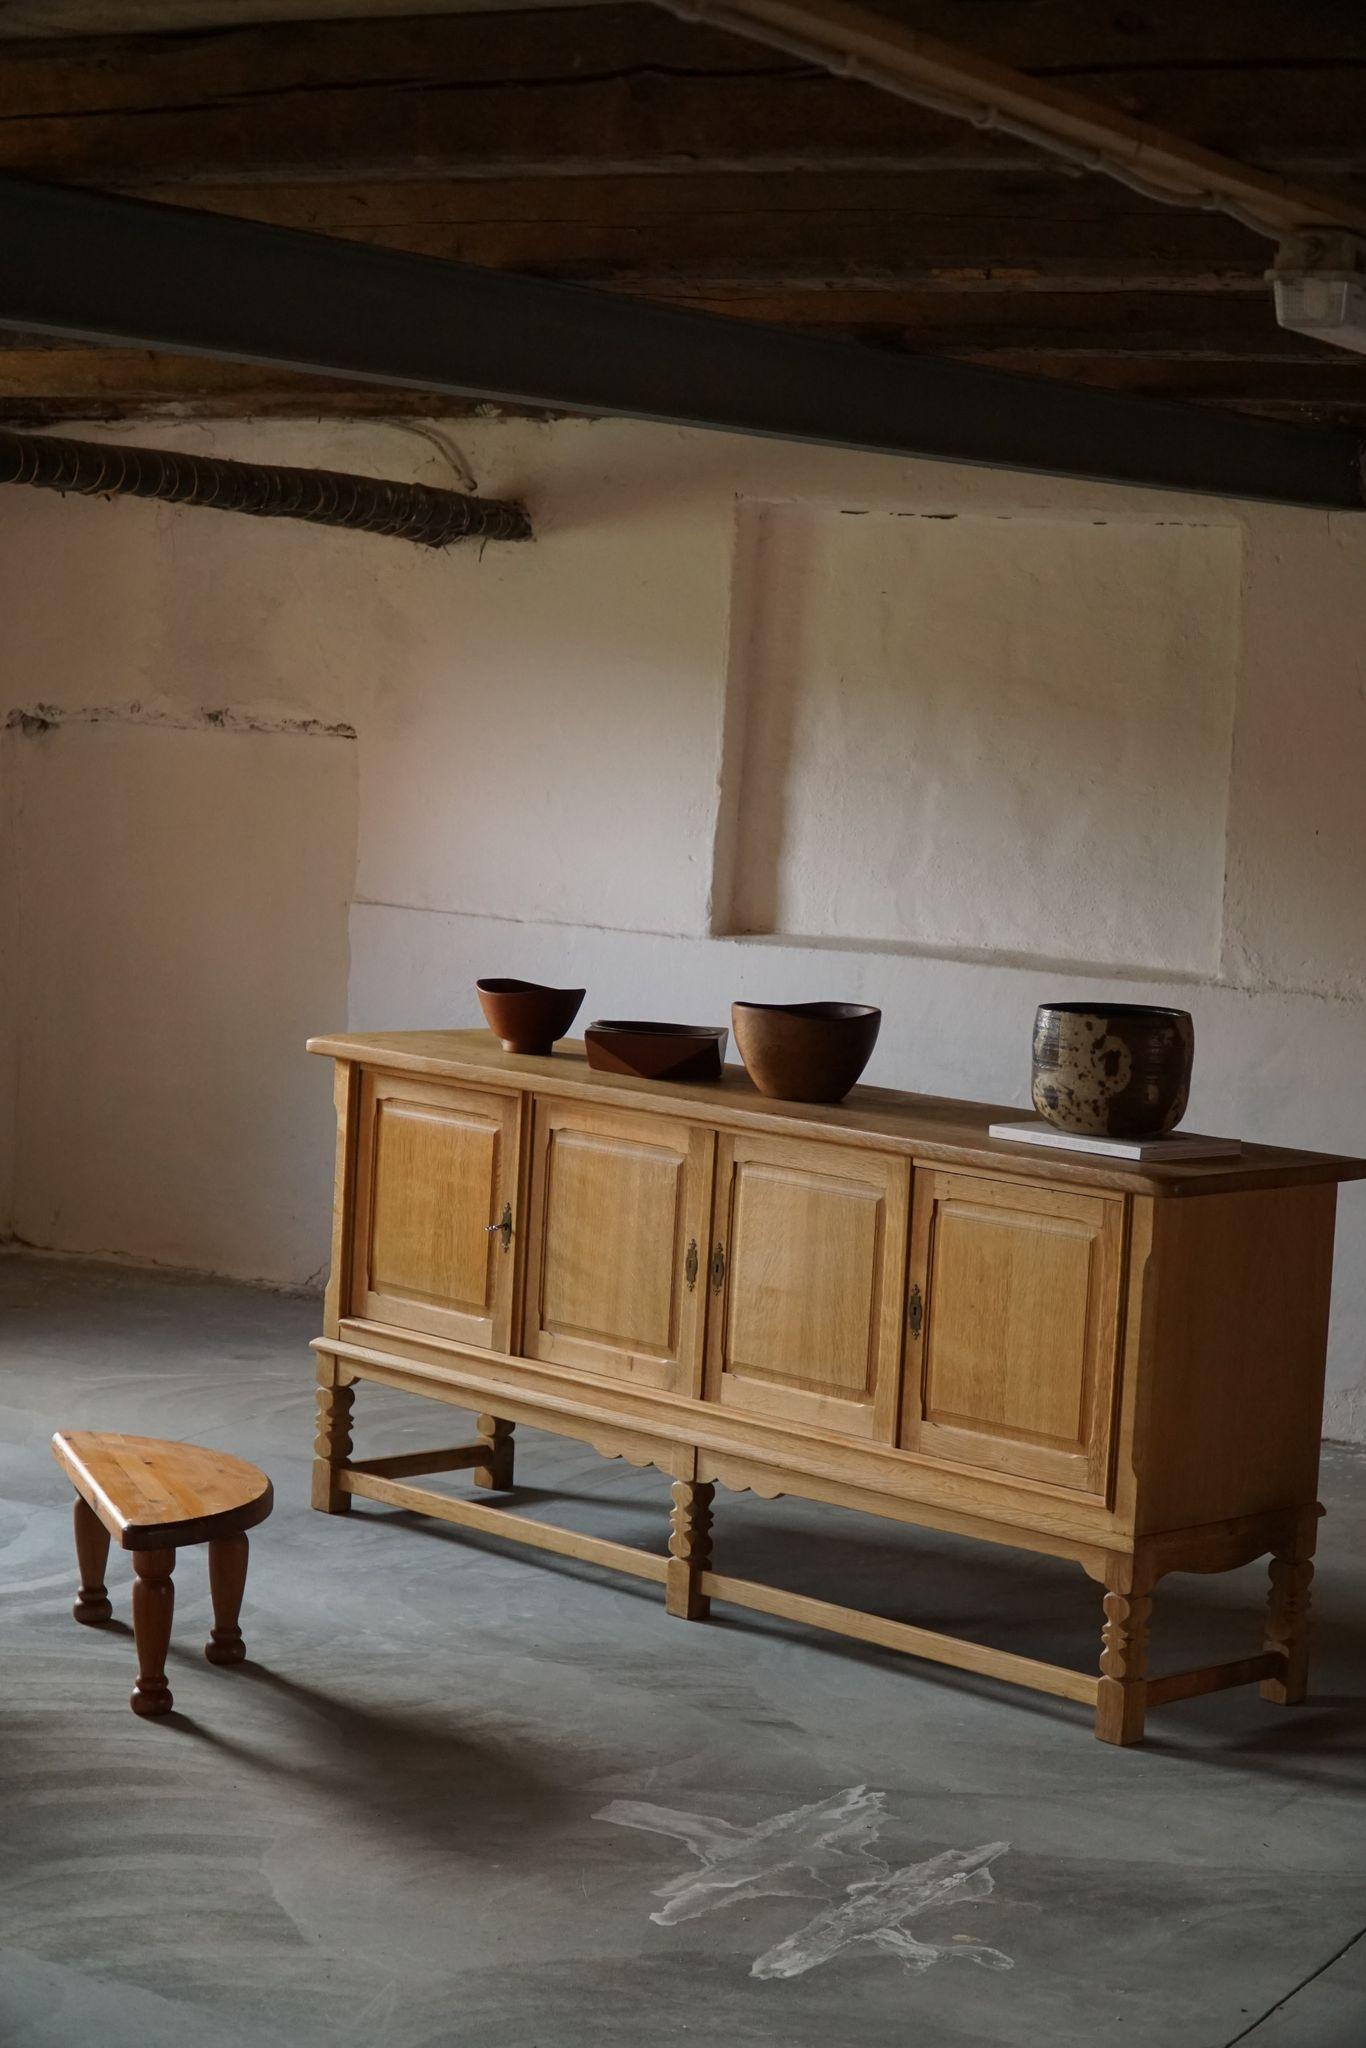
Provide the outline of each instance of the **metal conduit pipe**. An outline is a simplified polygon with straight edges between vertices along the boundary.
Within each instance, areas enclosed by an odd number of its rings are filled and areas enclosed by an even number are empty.
[[[281,517],[383,535],[438,549],[458,540],[524,540],[531,537],[530,520],[521,505],[429,487],[321,470],[276,466],[125,445],[102,444],[0,429],[0,481],[86,495],[133,496],[266,517]]]

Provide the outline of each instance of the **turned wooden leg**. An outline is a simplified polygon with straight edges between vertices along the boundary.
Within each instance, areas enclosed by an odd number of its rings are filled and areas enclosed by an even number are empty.
[[[315,1461],[313,1465],[311,1503],[315,1509],[332,1514],[348,1513],[352,1497],[338,1486],[337,1473],[350,1457],[353,1446],[350,1424],[354,1398],[354,1387],[347,1385],[317,1387],[317,1432],[314,1445]]]
[[[209,1580],[214,1619],[210,1640],[205,1647],[206,1659],[215,1664],[230,1664],[242,1662],[247,1654],[238,1621],[248,1568],[249,1546],[246,1533],[236,1533],[209,1542]]]
[[[168,1713],[173,1703],[164,1668],[171,1632],[174,1603],[172,1575],[175,1561],[175,1549],[134,1550],[131,1554],[135,1574],[132,1598],[133,1627],[138,1663],[138,1679],[129,1703],[135,1713],[147,1718]]]
[[[74,1502],[73,1515],[75,1542],[80,1580],[78,1597],[72,1611],[76,1621],[90,1625],[107,1623],[113,1615],[104,1579],[110,1540],[109,1533],[85,1500],[78,1494]]]
[[[477,1422],[477,1441],[488,1447],[488,1461],[475,1466],[472,1474],[474,1485],[499,1490],[510,1490],[514,1483],[514,1423],[488,1415],[479,1415]]]
[[[1314,1571],[1312,1559],[1316,1542],[1318,1510],[1299,1519],[1288,1549],[1274,1552],[1269,1563],[1270,1592],[1263,1650],[1285,1658],[1284,1675],[1262,1680],[1259,1689],[1262,1699],[1281,1704],[1297,1704],[1306,1698],[1310,1639],[1310,1588]]]
[[[1146,1586],[1137,1582],[1130,1559],[1118,1560],[1103,1601],[1105,1621],[1102,1633],[1101,1677],[1098,1691],[1095,1728],[1097,1738],[1120,1746],[1141,1741],[1144,1728],[1148,1631],[1152,1602]]]
[[[699,1576],[711,1565],[713,1484],[679,1478],[672,1485],[673,1503],[665,1602],[667,1613],[686,1619],[703,1619],[709,1614],[710,1600],[698,1590]]]

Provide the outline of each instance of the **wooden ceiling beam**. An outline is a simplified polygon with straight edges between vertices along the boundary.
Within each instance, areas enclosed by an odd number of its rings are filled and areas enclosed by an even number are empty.
[[[665,292],[675,287],[957,289],[964,281],[1005,291],[1088,289],[1247,290],[1265,294],[1263,241],[1222,217],[1183,213],[1124,194],[1104,180],[1073,180],[1046,173],[1001,180],[947,172],[939,175],[638,177],[219,187],[147,186],[137,196],[354,239],[415,254],[544,276]]]
[[[65,45],[40,41],[0,45],[0,169],[95,185],[546,175],[740,169],[1038,168],[1040,156],[1023,144],[983,139],[964,126],[731,36],[674,22],[653,6],[613,6],[548,12],[271,26],[188,36],[147,36]],[[1122,111],[1295,176],[1366,176],[1360,69],[1331,58],[1279,66],[1205,63],[1077,67],[1089,93]],[[1065,49],[1045,63],[1050,82],[1069,79]]]
[[[0,0],[0,38],[50,40],[110,35],[204,32],[284,22],[362,18],[437,16],[459,13],[477,14],[527,10],[530,0]],[[533,0],[541,8],[595,4],[597,0]]]
[[[0,350],[0,419],[19,425],[61,420],[160,417],[430,416],[434,411],[468,414],[477,410],[477,401],[437,401],[430,393],[403,391],[282,369],[138,348],[58,347],[25,338]]]
[[[679,25],[651,7],[616,5],[505,16],[239,24],[279,0],[201,0],[211,32],[0,45],[0,167],[138,191],[149,197],[430,257],[569,282],[813,333],[864,338],[878,349],[1033,364],[1052,377],[1104,384],[1107,363],[1160,362],[1163,388],[1216,407],[1256,403],[1287,418],[1357,419],[1347,384],[1316,374],[1326,351],[1276,328],[1266,289],[1264,241],[1228,220],[1150,203],[1101,178],[1066,176],[1054,160],[719,32]],[[960,39],[986,57],[1297,176],[1336,177],[1366,194],[1366,43],[1356,0],[1244,0],[1236,10],[1148,0],[1138,9],[1096,8],[1091,0],[878,0],[880,13],[912,29]],[[460,410],[460,398],[135,348],[79,350],[64,366],[30,337],[0,370],[0,414],[60,413]],[[0,20],[42,35],[95,23],[184,27],[180,0],[0,0]],[[1244,384],[1207,375],[1221,361],[1275,365],[1280,383],[1248,402]],[[333,12],[350,0],[292,0],[301,12]]]
[[[984,5],[982,0],[878,0],[878,13],[910,27],[969,45],[997,61],[1029,71],[1062,60],[1071,66],[1144,69],[1156,62],[1187,64],[1361,63],[1361,20],[1357,0],[1239,0],[1235,7],[1193,7],[1188,0],[1143,0],[1143,6],[1096,5],[1096,0],[1026,0]],[[601,4],[598,0],[399,0],[0,0],[0,38],[53,39],[234,29],[270,23],[494,13]]]
[[[820,63],[834,76],[868,84],[892,98],[963,118],[970,126],[1033,143],[1071,163],[1182,204],[1226,212],[1274,240],[1306,228],[1334,227],[1366,232],[1366,203],[1281,176],[1106,104],[1105,100],[1050,79],[1042,79],[844,0],[656,0],[661,8],[682,19],[722,27],[803,61]]]

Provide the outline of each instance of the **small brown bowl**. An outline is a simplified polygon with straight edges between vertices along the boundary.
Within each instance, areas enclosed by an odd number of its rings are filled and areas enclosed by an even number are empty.
[[[597,1071],[679,1081],[717,1081],[721,1079],[727,1032],[725,1028],[636,1020],[598,1020],[585,1027],[585,1041],[588,1065]]]
[[[735,1002],[732,1007],[733,1030],[744,1065],[756,1088],[763,1094],[788,1100],[832,1104],[841,1101],[858,1081],[873,1051],[881,1023],[880,1008],[837,1002],[774,1004]]]
[[[475,983],[480,1003],[489,1028],[499,1037],[505,1052],[526,1055],[550,1055],[555,1041],[566,1035],[584,1001],[585,989],[559,989],[509,978],[484,978]]]

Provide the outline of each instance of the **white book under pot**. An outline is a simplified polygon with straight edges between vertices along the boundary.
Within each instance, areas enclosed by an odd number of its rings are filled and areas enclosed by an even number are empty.
[[[1243,1151],[1241,1141],[1178,1132],[1149,1139],[1127,1139],[1075,1134],[1062,1131],[1039,1118],[990,1124],[988,1134],[991,1138],[1048,1149],[1079,1152],[1133,1161],[1181,1164],[1206,1159],[1235,1156]]]

